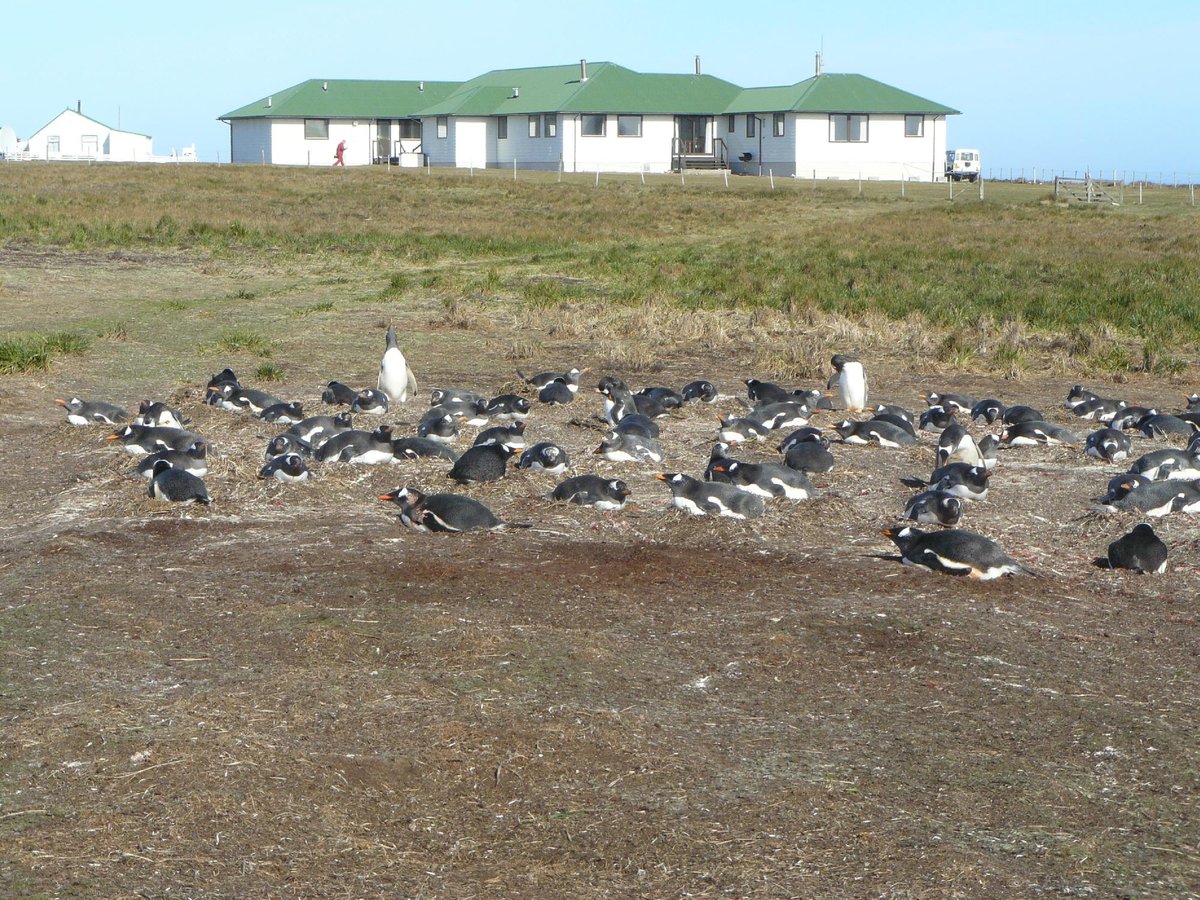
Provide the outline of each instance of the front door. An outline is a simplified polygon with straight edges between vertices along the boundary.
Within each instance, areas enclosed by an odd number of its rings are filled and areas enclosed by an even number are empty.
[[[684,154],[707,154],[707,132],[708,116],[676,116],[677,135],[679,140],[680,152]]]
[[[376,120],[376,149],[375,156],[378,161],[382,161],[386,160],[393,155],[391,151],[392,145],[392,120]]]

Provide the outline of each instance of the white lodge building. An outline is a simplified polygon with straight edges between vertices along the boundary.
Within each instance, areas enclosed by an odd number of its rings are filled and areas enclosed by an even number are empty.
[[[89,160],[123,162],[147,162],[153,157],[152,138],[146,135],[115,129],[68,108],[56,116],[27,140],[19,142],[10,159],[63,160]]]
[[[642,74],[611,63],[496,70],[465,82],[308,81],[219,117],[230,125],[232,162],[292,165],[331,165],[338,142],[346,141],[346,166],[389,162],[394,165],[659,173],[691,168],[726,168],[741,173],[800,177],[940,181],[946,143],[946,117],[957,111],[857,74],[819,74],[791,86],[746,89],[711,76],[696,74]]]

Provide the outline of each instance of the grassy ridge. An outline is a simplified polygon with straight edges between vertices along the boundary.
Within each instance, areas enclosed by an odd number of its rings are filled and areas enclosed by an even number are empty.
[[[1045,185],[989,185],[986,202],[965,191],[951,204],[942,185],[908,186],[902,199],[895,185],[871,184],[861,197],[850,183],[781,182],[774,192],[761,179],[691,179],[686,187],[667,179],[644,187],[636,179],[557,182],[554,177],[524,173],[520,181],[447,172],[289,170],[254,167],[89,167],[14,165],[0,168],[0,241],[87,249],[142,248],[201,250],[221,257],[269,252],[297,258],[319,255],[382,261],[397,272],[387,292],[432,288],[447,294],[499,293],[510,288],[517,300],[542,307],[593,302],[639,304],[650,298],[680,310],[766,309],[900,320],[918,316],[966,346],[981,322],[1013,323],[1019,330],[1062,335],[1094,354],[1096,332],[1146,346],[1116,354],[1113,366],[1170,365],[1171,353],[1200,338],[1200,248],[1195,209],[1183,204],[1094,209],[1061,207],[1050,202]]]

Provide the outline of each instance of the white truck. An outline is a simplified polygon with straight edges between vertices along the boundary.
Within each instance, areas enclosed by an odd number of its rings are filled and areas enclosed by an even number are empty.
[[[954,149],[946,151],[945,169],[944,173],[947,180],[959,181],[966,180],[973,183],[980,179],[981,172],[980,152],[976,149]]]

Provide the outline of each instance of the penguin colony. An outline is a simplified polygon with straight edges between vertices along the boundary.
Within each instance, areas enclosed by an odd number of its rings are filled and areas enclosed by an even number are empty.
[[[958,527],[974,503],[987,502],[1000,451],[1052,444],[1079,446],[1082,454],[1110,464],[1131,461],[1128,471],[1111,479],[1092,509],[1158,518],[1177,512],[1200,513],[1200,395],[1189,396],[1185,409],[1169,413],[1090,393],[1078,384],[1068,391],[1063,407],[1079,422],[1096,428],[1083,439],[1032,407],[932,390],[922,396],[927,408],[916,413],[894,403],[868,407],[867,378],[862,362],[850,355],[835,354],[826,390],[793,389],[752,378],[745,381],[744,411],[719,417],[708,465],[702,473],[659,471],[670,456],[669,427],[688,404],[712,404],[723,397],[709,380],[695,380],[678,390],[656,385],[633,392],[619,376],[603,374],[592,391],[580,387],[587,367],[520,377],[534,399],[514,393],[491,397],[466,389],[435,388],[411,435],[382,420],[416,397],[416,380],[389,325],[376,388],[357,389],[333,380],[321,391],[324,405],[349,409],[307,417],[302,405],[241,384],[231,368],[216,373],[206,385],[206,402],[213,407],[255,417],[282,430],[268,441],[258,478],[290,484],[310,480],[322,466],[341,464],[380,465],[425,458],[444,462],[446,483],[431,490],[404,484],[378,498],[397,506],[399,523],[416,531],[462,532],[530,526],[505,520],[463,490],[522,472],[542,472],[562,479],[544,499],[616,513],[634,496],[626,479],[572,471],[583,451],[542,440],[528,444],[524,433],[537,405],[562,406],[599,394],[607,432],[591,455],[652,475],[670,494],[670,506],[691,515],[753,520],[789,503],[802,503],[821,495],[814,481],[836,469],[834,446],[874,445],[882,451],[914,447],[937,436],[930,476],[902,479],[915,492],[897,514],[902,523],[882,529],[906,564],[987,581],[1005,575],[1037,575],[989,538]],[[135,473],[146,478],[149,498],[182,504],[214,502],[207,490],[209,441],[189,429],[185,416],[161,402],[145,400],[132,417],[116,403],[58,399],[72,425],[120,426],[108,438],[139,459]],[[1164,572],[1168,549],[1147,521],[1112,543],[1097,565],[1143,572]],[[778,462],[736,458],[736,447],[769,441],[779,452]],[[834,420],[834,403],[852,417],[816,426],[818,415]],[[995,428],[976,440],[967,425]],[[463,447],[467,427],[479,429],[472,445]]]

